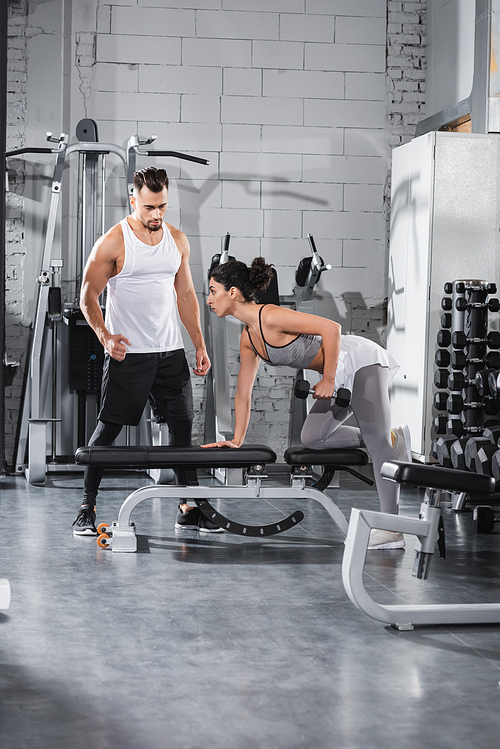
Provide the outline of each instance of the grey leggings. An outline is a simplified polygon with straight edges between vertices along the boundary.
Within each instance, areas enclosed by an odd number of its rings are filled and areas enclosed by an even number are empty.
[[[390,370],[378,364],[362,367],[355,373],[350,408],[339,408],[331,401],[315,401],[304,423],[301,434],[301,440],[304,446],[311,449],[322,450],[330,448],[347,448],[365,446],[372,460],[375,480],[382,512],[397,514],[399,501],[399,484],[385,480],[379,475],[382,462],[396,459],[391,440],[390,407],[388,390]],[[359,427],[347,426],[343,424],[353,412]]]

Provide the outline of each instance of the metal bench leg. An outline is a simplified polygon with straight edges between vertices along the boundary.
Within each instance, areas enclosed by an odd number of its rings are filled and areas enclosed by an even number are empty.
[[[375,602],[365,589],[363,573],[371,528],[401,532],[418,536],[422,548],[428,548],[431,538],[435,544],[434,524],[427,520],[412,519],[402,516],[364,510],[352,509],[342,565],[342,576],[345,589],[352,602],[361,610],[373,618],[401,630],[412,630],[414,625],[500,623],[500,603],[486,604],[391,605],[383,605]]]

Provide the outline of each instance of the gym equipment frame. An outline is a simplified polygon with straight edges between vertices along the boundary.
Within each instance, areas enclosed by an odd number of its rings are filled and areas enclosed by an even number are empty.
[[[154,498],[182,498],[186,501],[193,500],[205,516],[228,532],[245,536],[262,537],[281,533],[304,519],[301,510],[273,524],[252,526],[232,521],[214,509],[208,500],[212,498],[223,499],[315,499],[325,508],[343,535],[347,533],[348,523],[343,513],[332,499],[324,493],[337,470],[346,470],[369,484],[374,484],[352,467],[365,465],[368,461],[367,453],[361,449],[315,451],[302,448],[289,448],[285,453],[285,460],[292,468],[290,487],[266,487],[262,481],[266,476],[266,464],[274,463],[277,457],[273,450],[263,445],[245,445],[239,449],[188,447],[184,448],[148,447],[83,447],[76,450],[75,461],[81,465],[97,465],[112,468],[147,468],[155,467],[180,469],[186,472],[186,482],[181,485],[151,485],[140,488],[131,493],[121,506],[117,521],[110,526],[103,524],[98,525],[98,545],[103,548],[110,546],[113,552],[137,552],[135,525],[130,519],[131,513],[140,502]],[[237,485],[199,486],[196,474],[196,469],[214,469],[225,469],[228,481],[245,468],[245,482]],[[323,473],[319,480],[309,487],[305,482],[311,478],[312,466],[323,465]]]
[[[400,532],[417,536],[415,566],[412,574],[419,579],[427,579],[431,559],[437,542],[442,558],[445,556],[444,528],[440,505],[441,492],[459,492],[492,494],[495,490],[495,481],[492,477],[451,469],[392,461],[383,464],[381,473],[384,478],[402,484],[426,488],[418,519],[352,508],[342,566],[342,574],[345,590],[355,606],[374,619],[393,626],[399,630],[413,630],[415,625],[500,623],[500,603],[482,604],[432,604],[410,605],[383,605],[375,602],[365,589],[363,574],[371,528]]]
[[[144,148],[156,140],[156,134],[142,141],[136,134],[130,137],[125,148],[109,143],[98,142],[97,125],[93,120],[86,118],[78,123],[76,129],[77,142],[69,145],[69,136],[63,132],[57,139],[49,131],[45,138],[52,146],[39,148],[28,147],[6,152],[5,157],[11,158],[33,153],[55,155],[55,161],[48,214],[46,222],[40,272],[37,281],[39,287],[29,362],[29,373],[20,422],[16,461],[16,471],[24,471],[29,484],[43,484],[48,469],[63,470],[65,466],[57,462],[57,425],[62,430],[62,413],[66,414],[65,424],[73,424],[67,414],[68,403],[62,403],[69,390],[62,382],[61,366],[57,363],[64,345],[58,346],[58,336],[55,323],[73,318],[77,313],[83,318],[77,305],[65,304],[63,309],[61,298],[61,270],[64,262],[56,253],[63,254],[57,246],[56,235],[64,170],[70,155],[77,153],[80,158],[80,259],[80,271],[83,267],[97,238],[105,233],[106,183],[106,156],[113,154],[124,166],[128,197],[133,194],[133,176],[136,169],[137,157],[172,157],[205,165],[209,164],[208,160],[176,151],[148,150]],[[86,442],[84,425],[66,454],[72,454],[78,445]],[[78,421],[85,420],[85,407],[78,402]],[[99,218],[98,203],[99,171],[101,175],[101,209]],[[47,320],[51,322],[51,345],[47,338]],[[46,460],[48,442],[51,446],[50,461]],[[46,434],[50,423],[51,435]]]

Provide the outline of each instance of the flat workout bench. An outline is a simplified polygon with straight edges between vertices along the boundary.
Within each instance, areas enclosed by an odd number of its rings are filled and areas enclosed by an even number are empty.
[[[343,560],[342,573],[344,586],[352,602],[369,616],[401,630],[412,630],[414,625],[496,623],[500,623],[500,603],[462,604],[383,605],[375,602],[364,588],[364,567],[371,528],[417,535],[416,554],[413,576],[426,580],[429,570],[429,565],[437,543],[442,558],[445,558],[444,526],[440,506],[441,491],[474,494],[492,494],[495,490],[495,480],[490,476],[456,470],[390,460],[382,465],[381,474],[385,479],[412,486],[425,488],[424,500],[421,505],[418,519],[352,508]]]
[[[298,511],[276,523],[258,526],[245,525],[228,519],[212,507],[208,499],[260,498],[273,500],[278,498],[313,499],[322,504],[345,537],[348,526],[345,516],[332,499],[323,493],[337,470],[346,470],[371,484],[371,480],[360,475],[353,467],[368,463],[367,453],[360,449],[316,451],[290,447],[285,454],[285,461],[293,466],[290,488],[262,486],[262,479],[266,477],[266,464],[275,463],[277,457],[273,450],[264,445],[245,445],[239,448],[218,448],[149,446],[141,447],[82,447],[76,451],[75,462],[80,465],[91,465],[112,468],[172,468],[185,470],[186,482],[180,485],[150,485],[137,489],[126,498],[120,509],[117,522],[110,527],[100,524],[98,543],[103,548],[109,546],[116,552],[135,552],[137,548],[135,524],[130,521],[131,512],[142,500],[160,497],[193,500],[205,516],[228,532],[240,535],[261,537],[280,533],[300,522],[305,515]],[[200,486],[197,479],[197,469],[230,468],[246,469],[245,484],[234,485]],[[323,465],[323,474],[314,486],[306,485],[306,479],[311,478],[311,466]]]

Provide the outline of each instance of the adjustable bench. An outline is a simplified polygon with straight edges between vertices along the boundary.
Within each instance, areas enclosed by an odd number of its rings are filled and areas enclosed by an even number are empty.
[[[495,490],[495,481],[492,477],[469,472],[397,461],[383,463],[381,473],[384,478],[401,484],[426,488],[418,519],[366,510],[352,509],[347,536],[342,568],[343,583],[348,596],[357,607],[376,620],[389,624],[400,630],[412,630],[414,625],[500,623],[500,603],[462,604],[383,605],[375,602],[365,589],[363,573],[371,528],[417,535],[415,564],[412,575],[426,580],[436,543],[443,559],[445,555],[444,528],[440,505],[441,492],[464,492],[470,494],[492,494]]]
[[[132,492],[121,505],[117,521],[110,526],[104,523],[98,526],[98,544],[103,548],[110,546],[114,552],[135,552],[137,548],[135,525],[130,519],[132,511],[138,504],[146,499],[161,497],[194,501],[204,515],[228,532],[246,536],[262,537],[284,532],[301,521],[305,515],[299,510],[276,523],[254,526],[232,521],[220,513],[210,504],[209,499],[261,498],[274,500],[278,498],[313,499],[323,505],[345,537],[349,525],[344,515],[332,499],[324,493],[337,470],[346,470],[372,485],[371,480],[359,474],[354,467],[365,465],[368,460],[366,452],[360,449],[319,451],[300,448],[288,448],[284,458],[292,468],[290,487],[271,487],[263,485],[266,474],[266,464],[274,464],[278,456],[269,447],[260,445],[245,445],[240,448],[218,448],[149,446],[141,447],[81,447],[75,453],[75,462],[80,465],[97,465],[110,468],[172,468],[185,470],[186,482],[182,485],[147,485]],[[233,485],[199,486],[196,470],[209,468],[245,469],[244,483]],[[307,485],[306,481],[312,479],[312,466],[323,465],[323,472],[316,484]]]

